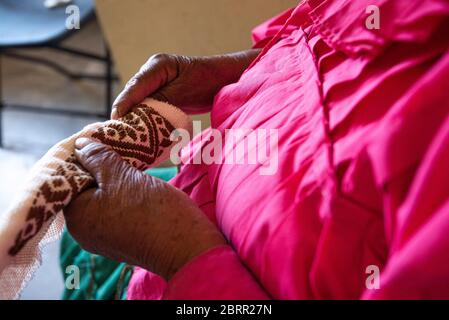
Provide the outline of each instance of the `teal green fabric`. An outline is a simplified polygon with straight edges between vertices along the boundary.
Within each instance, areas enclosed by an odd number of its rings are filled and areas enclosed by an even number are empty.
[[[126,288],[132,273],[132,268],[126,264],[113,261],[101,256],[92,254],[82,249],[65,229],[62,238],[60,248],[60,264],[65,282],[69,284],[63,292],[62,299],[67,300],[99,300],[126,299]],[[157,177],[163,180],[167,181],[174,177],[178,172],[177,167],[168,167],[164,168],[153,168],[146,171],[147,174]],[[75,276],[72,265],[78,267],[79,273],[79,286],[74,286]]]
[[[171,167],[165,167],[155,168],[149,169],[145,172],[150,175],[161,179],[165,181],[169,181],[171,179],[178,173],[178,169],[175,165]]]
[[[126,294],[117,292],[119,281],[124,286],[129,280],[131,272],[125,264],[116,262],[100,256],[91,254],[83,250],[67,231],[65,231],[62,238],[61,245],[60,263],[66,283],[72,284],[73,278],[69,277],[74,274],[72,270],[69,266],[75,266],[79,268],[79,287],[71,288],[66,287],[63,293],[62,299],[67,300],[109,300],[118,298],[122,299],[126,299]],[[121,279],[120,278],[122,272],[125,272]]]

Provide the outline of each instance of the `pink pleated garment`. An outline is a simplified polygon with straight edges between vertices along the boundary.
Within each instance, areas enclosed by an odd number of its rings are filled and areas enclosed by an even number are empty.
[[[142,269],[135,270],[128,289],[128,299],[352,299],[449,298],[449,0],[318,0],[307,1],[257,27],[253,33],[256,47],[264,47],[263,52],[237,83],[224,87],[216,97],[211,115],[212,127],[224,133],[224,129],[278,129],[279,167],[275,175],[261,175],[256,164],[186,164],[172,183],[187,193],[226,236],[230,245],[212,249],[197,257],[185,266],[167,283],[157,276]],[[380,13],[380,29],[367,29],[365,22],[369,14],[365,8],[376,4]],[[206,131],[192,142],[197,151],[208,144],[210,131]],[[369,286],[372,267],[380,269],[378,286]]]

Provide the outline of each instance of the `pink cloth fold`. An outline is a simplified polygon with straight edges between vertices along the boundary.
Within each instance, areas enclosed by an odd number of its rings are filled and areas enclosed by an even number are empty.
[[[278,299],[306,299],[449,298],[447,252],[449,239],[447,235],[449,184],[448,156],[449,82],[449,2],[442,0],[316,0],[302,2],[299,6],[257,27],[252,35],[257,47],[264,47],[263,51],[238,82],[223,88],[216,97],[211,117],[212,127],[224,133],[226,129],[277,129],[279,138],[278,144],[279,168],[275,174],[264,176],[252,165],[206,164],[186,164],[172,183],[189,194],[228,239],[230,246],[206,252],[183,268],[170,283],[157,288],[151,280],[147,271],[135,271],[128,293],[130,299],[149,298],[153,290],[159,290],[158,298],[195,299],[271,298]],[[366,8],[375,4],[380,8],[381,30],[369,30],[365,28]],[[368,286],[371,270],[380,270],[379,287]],[[191,143],[199,150],[208,143],[207,131]]]
[[[249,271],[245,268],[232,248],[228,246],[223,246],[214,248],[195,258],[185,266],[169,281],[167,290],[165,292],[163,298],[176,300],[188,298],[189,299],[227,299],[250,300],[263,300],[269,298],[262,288],[251,275]],[[229,286],[229,280],[233,280],[233,285]],[[228,277],[231,270],[232,278]],[[234,281],[238,278],[238,282]]]

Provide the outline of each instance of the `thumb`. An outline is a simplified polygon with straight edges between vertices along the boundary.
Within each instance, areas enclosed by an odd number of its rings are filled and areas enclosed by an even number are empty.
[[[129,80],[122,92],[118,95],[113,104],[113,108],[111,116],[112,119],[116,119],[123,116],[133,107],[171,81],[177,76],[178,72],[177,60],[175,56],[167,54],[156,54],[151,57],[141,68],[138,73]]]
[[[132,167],[122,159],[118,153],[117,153],[110,147],[101,143],[85,138],[78,138],[75,143],[75,156],[80,163],[95,179],[99,188],[105,190],[115,183],[122,180],[122,175],[127,173]]]

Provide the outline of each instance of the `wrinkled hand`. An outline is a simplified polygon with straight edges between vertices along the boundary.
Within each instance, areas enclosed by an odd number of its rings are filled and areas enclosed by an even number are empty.
[[[69,231],[82,247],[88,251],[105,256],[113,260],[143,267],[168,279],[180,268],[194,257],[208,249],[226,243],[219,231],[206,217],[187,195],[165,182],[139,171],[123,161],[119,155],[107,146],[87,139],[78,139],[76,146],[76,158],[97,180],[97,188],[87,190],[78,196],[65,210],[65,217]]]
[[[191,114],[204,113],[210,110],[214,97],[222,87],[237,81],[243,72],[250,64],[260,51],[258,48],[230,54],[203,57],[192,57],[168,54],[157,54],[153,56],[142,66],[137,74],[130,79],[123,90],[115,100],[111,117],[115,119],[124,115],[134,106],[150,96],[158,100],[170,103],[181,108],[186,112]]]

